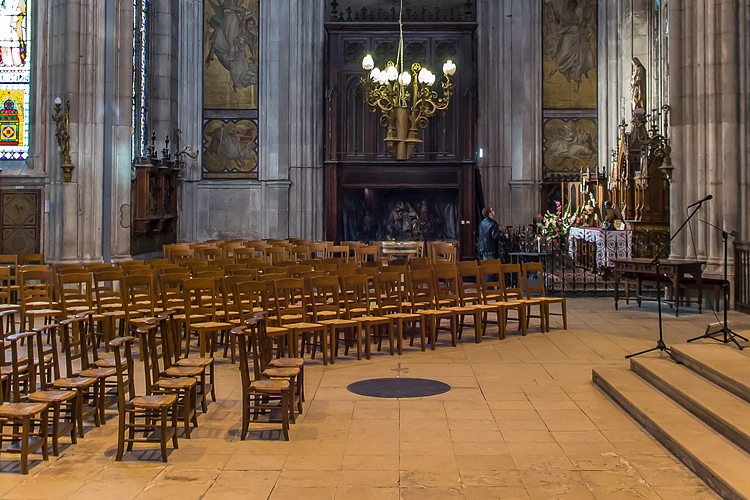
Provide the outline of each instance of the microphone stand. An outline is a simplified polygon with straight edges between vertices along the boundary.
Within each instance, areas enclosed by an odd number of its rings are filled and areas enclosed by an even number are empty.
[[[660,268],[660,256],[666,249],[670,247],[671,243],[684,228],[690,220],[702,206],[704,200],[700,200],[688,217],[664,246],[658,252],[650,264],[656,266],[657,284],[658,321],[659,327],[659,338],[656,347],[625,356],[626,359],[658,350],[662,352],[666,352],[673,361],[677,362],[670,350],[666,345],[663,339],[663,326],[660,281],[661,277]]]
[[[702,222],[721,231],[723,240],[724,262],[724,278],[722,287],[724,291],[724,319],[721,330],[713,332],[708,331],[703,335],[687,340],[688,343],[700,339],[708,338],[726,344],[733,341],[739,350],[743,350],[743,348],[737,341],[737,337],[748,343],[748,339],[732,331],[728,326],[728,310],[727,306],[729,297],[729,285],[727,277],[728,269],[728,236],[730,235],[727,231],[704,220],[699,220]],[[714,335],[723,333],[723,339],[714,337]]]

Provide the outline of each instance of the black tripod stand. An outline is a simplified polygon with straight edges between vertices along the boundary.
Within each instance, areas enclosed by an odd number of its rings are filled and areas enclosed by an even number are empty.
[[[728,267],[728,236],[737,237],[738,233],[735,231],[729,233],[723,229],[712,224],[706,221],[700,220],[702,222],[721,231],[723,240],[724,260],[724,277],[722,286],[724,291],[724,319],[720,330],[713,331],[709,328],[705,334],[688,340],[687,342],[691,342],[697,340],[706,338],[718,341],[727,344],[730,342],[734,342],[738,349],[742,351],[743,347],[737,341],[737,337],[748,343],[748,339],[732,331],[728,326],[728,310],[727,306],[729,298],[729,289],[727,277]],[[715,338],[714,335],[723,333],[723,338]]]
[[[657,342],[656,347],[625,356],[626,359],[658,350],[662,352],[666,352],[673,361],[677,362],[670,350],[666,345],[663,339],[662,308],[660,282],[661,277],[660,266],[660,256],[666,249],[670,247],[671,243],[684,228],[690,220],[697,212],[701,207],[703,202],[711,198],[709,197],[693,204],[695,207],[693,211],[669,240],[659,251],[650,264],[656,266],[657,286],[658,319],[659,327],[659,338]]]

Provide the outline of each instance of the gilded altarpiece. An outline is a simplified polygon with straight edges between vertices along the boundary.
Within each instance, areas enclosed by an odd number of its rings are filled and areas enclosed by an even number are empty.
[[[542,201],[545,208],[552,197],[559,196],[561,183],[580,182],[582,171],[596,170],[598,162],[597,147],[597,0],[541,0],[543,21],[542,43],[543,57],[543,90],[542,94],[543,104],[542,137],[543,156],[542,175],[547,199]]]
[[[203,135],[202,148],[203,152],[202,175],[203,179],[256,179],[258,175],[258,126],[259,18],[259,0],[204,0],[204,48]]]

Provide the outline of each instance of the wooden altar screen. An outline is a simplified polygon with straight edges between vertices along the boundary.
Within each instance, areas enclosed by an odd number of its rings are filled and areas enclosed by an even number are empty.
[[[360,13],[356,17],[334,16],[326,25],[328,40],[328,76],[326,100],[326,158],[325,162],[326,230],[327,240],[340,241],[343,235],[343,217],[342,190],[355,188],[455,189],[458,197],[458,229],[459,255],[463,258],[473,258],[475,251],[476,216],[475,211],[475,79],[473,34],[477,27],[473,14],[462,12],[441,20],[411,14],[404,24],[404,68],[410,68],[413,62],[419,62],[439,76],[433,88],[442,96],[442,64],[450,58],[459,66],[453,81],[455,86],[450,106],[444,114],[430,118],[428,128],[419,130],[422,141],[409,160],[392,160],[383,141],[387,129],[379,124],[380,113],[370,113],[359,78],[366,75],[360,64],[366,53],[374,57],[376,66],[382,69],[388,61],[395,61],[398,45],[398,23],[382,11],[375,13]]]

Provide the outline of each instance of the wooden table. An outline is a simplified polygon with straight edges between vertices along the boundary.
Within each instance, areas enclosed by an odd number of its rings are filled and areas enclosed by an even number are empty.
[[[671,260],[666,259],[660,261],[660,271],[662,275],[666,275],[665,286],[672,285],[675,300],[664,302],[674,303],[676,316],[678,316],[679,310],[680,286],[683,277],[687,274],[695,278],[698,285],[702,285],[702,269],[706,261]],[[633,259],[616,259],[611,261],[614,267],[614,297],[616,310],[618,309],[619,293],[619,284],[621,275],[628,274],[636,275],[638,282],[637,297],[639,308],[642,299],[641,292],[641,285],[646,275],[656,274],[656,267],[650,258],[637,258]]]

